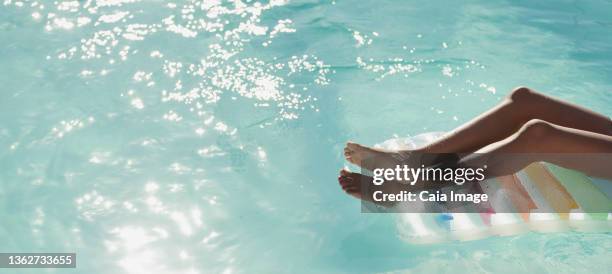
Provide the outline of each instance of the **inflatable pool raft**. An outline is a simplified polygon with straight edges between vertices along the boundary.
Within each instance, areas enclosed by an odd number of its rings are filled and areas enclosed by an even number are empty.
[[[571,230],[587,232],[612,232],[612,182],[590,178],[582,173],[545,163],[534,163],[514,175],[489,179],[479,183],[482,191],[491,197],[495,197],[494,202],[489,204],[491,210],[484,213],[403,213],[397,214],[397,227],[400,237],[407,242],[418,244],[435,243],[450,241],[464,241],[480,239],[491,236],[504,236],[521,234],[529,231],[544,232],[557,232]],[[376,146],[388,149],[409,149],[429,143],[441,137],[444,133],[426,133],[410,138],[392,139]]]

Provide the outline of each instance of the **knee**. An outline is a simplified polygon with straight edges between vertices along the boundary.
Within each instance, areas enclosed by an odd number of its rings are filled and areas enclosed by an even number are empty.
[[[532,119],[523,125],[519,131],[519,136],[522,138],[526,138],[530,140],[545,138],[550,136],[552,131],[554,130],[554,126],[548,122],[542,120],[536,119]]]
[[[535,92],[531,89],[530,88],[521,86],[516,88],[512,90],[508,96],[508,99],[512,101],[513,102],[527,102],[531,101],[535,94]]]

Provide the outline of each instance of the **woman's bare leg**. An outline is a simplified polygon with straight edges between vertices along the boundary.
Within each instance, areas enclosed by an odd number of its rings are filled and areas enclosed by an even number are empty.
[[[505,139],[489,145],[462,159],[460,165],[479,167],[487,165],[487,177],[494,177],[512,174],[537,161],[544,161],[583,172],[590,176],[612,179],[612,140],[612,136],[553,124],[542,120],[530,120],[522,126],[520,130]]]
[[[556,125],[588,131],[606,135],[612,135],[612,121],[607,117],[576,105],[544,95],[523,86],[512,91],[510,95],[495,107],[456,129],[446,136],[422,149],[427,152],[441,153],[448,152],[472,152],[482,147],[505,138],[514,133],[528,121],[535,119],[543,120]]]
[[[372,148],[349,142],[344,150],[345,158],[352,163],[370,169],[362,164],[368,159],[373,159],[370,164],[376,167],[391,167],[396,165],[399,159],[405,158],[406,152],[433,153],[467,153],[475,151],[487,145],[504,139],[513,134],[528,121],[535,119],[543,120],[560,126],[612,136],[612,121],[607,117],[576,105],[555,99],[536,92],[528,88],[521,87],[516,89],[498,105],[449,133],[444,137],[424,147],[411,151],[386,151]]]

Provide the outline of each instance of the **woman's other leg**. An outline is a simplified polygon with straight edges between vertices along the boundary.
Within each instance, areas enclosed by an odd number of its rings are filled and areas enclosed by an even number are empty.
[[[520,87],[513,90],[500,104],[454,130],[443,138],[419,150],[430,153],[471,152],[487,145],[501,140],[513,134],[528,121],[535,119],[543,120],[560,126],[588,131],[605,135],[612,135],[612,121],[607,117],[582,107],[547,96],[525,87]]]
[[[542,120],[531,120],[522,126],[520,130],[503,140],[489,145],[462,159],[460,165],[475,167],[487,166],[488,177],[495,177],[514,173],[536,161],[543,161],[583,172],[590,176],[612,179],[612,136],[553,124]]]

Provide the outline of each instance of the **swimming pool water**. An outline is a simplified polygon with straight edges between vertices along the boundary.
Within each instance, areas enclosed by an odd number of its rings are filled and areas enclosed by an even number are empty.
[[[77,252],[77,270],[47,270],[51,273],[288,273],[457,272],[598,272],[611,268],[612,235],[608,234],[532,234],[462,243],[412,246],[397,239],[392,215],[361,214],[359,202],[345,195],[336,184],[337,171],[345,165],[341,150],[347,139],[372,144],[394,137],[452,129],[495,104],[510,89],[521,84],[612,116],[612,4],[608,1],[414,1],[159,1],[137,0],[39,1],[3,0],[0,17],[0,252]],[[0,273],[42,273],[38,270],[4,271]]]

